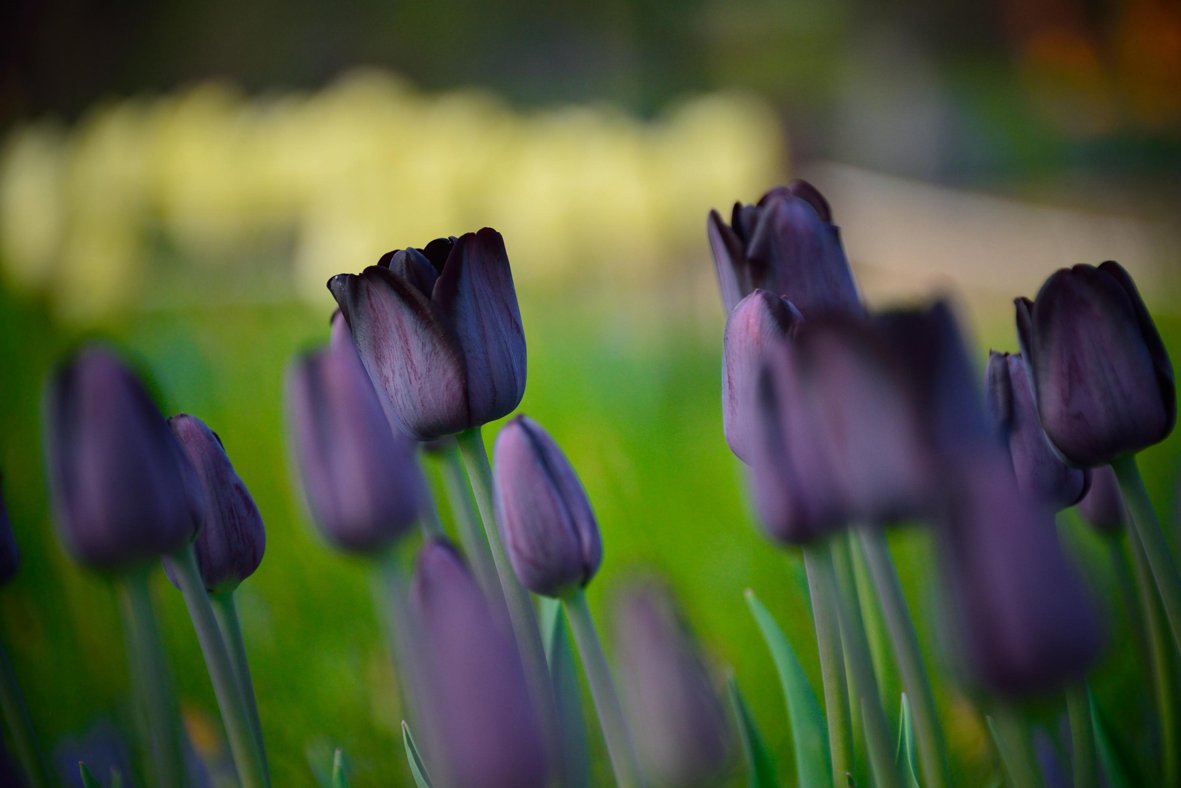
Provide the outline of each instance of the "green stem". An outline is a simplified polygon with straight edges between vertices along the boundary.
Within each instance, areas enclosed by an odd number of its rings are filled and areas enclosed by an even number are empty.
[[[119,577],[116,586],[120,611],[126,636],[132,688],[136,703],[136,718],[148,759],[147,774],[152,784],[166,786],[189,784],[184,763],[179,711],[152,606],[147,569],[138,569]]]
[[[192,546],[188,545],[169,559],[183,596],[201,648],[223,721],[239,779],[246,788],[269,785],[262,754],[257,746],[251,727],[247,705],[241,693],[229,653],[219,631],[212,607],[194,557]]]
[[[1027,740],[1023,725],[1017,711],[1002,700],[994,709],[992,720],[995,724],[994,735],[999,752],[1010,783],[1015,788],[1038,788],[1041,784]]]
[[[852,736],[848,690],[844,666],[844,657],[841,639],[839,610],[831,561],[823,545],[804,546],[803,553],[810,594],[820,662],[834,787],[839,788],[846,786],[853,769],[851,754]]]
[[[1071,736],[1071,741],[1073,784],[1075,788],[1098,788],[1095,745],[1093,724],[1085,684],[1077,684],[1066,688],[1066,698]]]
[[[30,788],[41,788],[49,784],[45,765],[24,697],[5,649],[0,644],[0,705],[19,763]]]
[[[622,709],[584,593],[580,588],[563,599],[566,610],[588,679],[592,696],[599,718],[617,783],[624,788],[642,785],[642,780]]]
[[[1119,590],[1122,604],[1135,642],[1139,664],[1144,672],[1150,674],[1152,662],[1151,649],[1143,615],[1139,608],[1137,586],[1124,551],[1122,542],[1123,530],[1105,536],[1113,571]]]
[[[234,673],[239,685],[239,691],[246,703],[256,747],[261,756],[263,770],[269,775],[263,731],[239,617],[233,590],[210,595],[217,622],[233,663]]]
[[[1176,650],[1181,654],[1181,576],[1170,552],[1133,455],[1127,454],[1113,461],[1112,466],[1117,476],[1132,527],[1143,548],[1167,618]]]
[[[486,596],[493,605],[506,610],[505,595],[502,589],[488,538],[481,526],[480,516],[472,497],[459,448],[455,441],[449,439],[443,449],[443,466],[444,480],[458,529],[459,538],[478,582]]]
[[[415,467],[421,491],[424,498],[420,511],[419,524],[423,534],[426,539],[444,538],[445,532],[425,471],[422,466],[421,451],[415,457]]]
[[[1175,687],[1170,645],[1165,631],[1160,601],[1152,582],[1150,566],[1135,530],[1128,530],[1129,550],[1133,559],[1133,568],[1142,616],[1146,628],[1151,667],[1151,674],[1160,729],[1160,739],[1162,762],[1162,785],[1178,785],[1178,758],[1181,753],[1181,742],[1178,738],[1177,706],[1174,702]]]
[[[418,641],[414,631],[409,601],[409,580],[400,560],[398,547],[396,546],[377,559],[374,566],[375,576],[374,592],[382,629],[393,662],[398,683],[399,702],[403,717],[413,720],[418,709],[414,708],[413,688],[417,685],[418,666],[414,663],[415,653],[412,645]]]
[[[904,684],[910,700],[915,732],[924,784],[930,788],[942,788],[948,784],[946,747],[930,682],[922,657],[917,636],[896,571],[890,556],[883,531],[878,527],[866,526],[858,529],[859,543],[880,602]]]

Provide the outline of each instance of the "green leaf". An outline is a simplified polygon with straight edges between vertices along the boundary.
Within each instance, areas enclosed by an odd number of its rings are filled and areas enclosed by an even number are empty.
[[[737,722],[748,779],[748,788],[772,788],[779,785],[775,762],[761,735],[737,684],[734,675],[730,674],[727,680],[727,690]]]
[[[749,588],[746,592],[747,602],[769,648],[779,676],[787,707],[790,723],[799,784],[807,786],[822,786],[833,784],[825,719],[814,691],[807,680],[797,657],[785,635],[770,613]]]
[[[587,741],[587,732],[580,691],[579,676],[574,660],[574,654],[564,610],[560,600],[546,597],[541,601],[540,616],[544,649],[553,688],[563,747],[563,784],[570,788],[587,788],[590,784],[590,762]]]
[[[920,788],[915,765],[915,745],[909,701],[904,691],[901,695],[901,702],[898,744],[896,754],[896,762],[908,785],[912,788]]]
[[[82,783],[85,788],[102,788],[101,784],[89,769],[84,762],[79,761],[79,766]]]
[[[404,744],[412,775],[417,788],[431,788],[428,771],[419,753],[407,722],[403,719],[402,726]]]
[[[332,788],[348,788],[348,781],[345,769],[343,751],[341,748],[336,748],[334,753],[332,770],[331,783]]]
[[[1120,752],[1108,730],[1101,711],[1089,687],[1087,693],[1098,756],[1107,784],[1111,788],[1128,788],[1139,783],[1130,776],[1126,760]]]

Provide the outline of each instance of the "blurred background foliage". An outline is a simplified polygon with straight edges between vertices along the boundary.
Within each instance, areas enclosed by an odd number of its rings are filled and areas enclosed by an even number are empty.
[[[601,521],[607,560],[589,595],[605,626],[613,587],[625,573],[653,567],[670,578],[715,663],[732,667],[787,774],[788,731],[771,664],[740,596],[752,586],[780,618],[819,686],[801,562],[762,540],[750,520],[741,471],[722,441],[719,398],[721,312],[704,232],[704,216],[793,176],[809,177],[828,196],[867,298],[876,305],[952,291],[984,347],[1014,350],[1010,298],[1032,294],[1054,267],[1117,258],[1135,274],[1174,352],[1181,346],[1176,215],[1181,193],[1181,9],[1167,0],[903,1],[886,7],[861,0],[611,0],[604,2],[278,3],[9,0],[0,9],[0,468],[25,566],[0,596],[1,631],[47,743],[128,718],[126,664],[108,583],[71,567],[52,536],[41,453],[40,395],[52,363],[83,337],[102,336],[127,351],[155,383],[164,412],[192,411],[219,432],[268,523],[267,557],[239,595],[276,785],[311,785],[337,745],[345,748],[358,786],[407,782],[391,673],[381,647],[366,566],[328,551],[310,529],[286,463],[281,386],[291,356],[328,336],[328,275],[361,269],[387,250],[490,225],[504,232],[519,288],[531,362],[524,409],[552,431],[581,473]],[[1112,648],[1097,677],[1097,693],[1129,753],[1145,752],[1148,699],[1135,670],[1101,547],[1068,516],[1063,528],[1112,615]],[[226,759],[211,691],[179,595],[158,577],[157,598],[193,744],[211,763]],[[933,620],[938,574],[922,531],[900,531],[893,542],[932,663],[947,659]],[[989,749],[975,703],[946,680],[938,688],[964,784],[991,777]],[[1147,454],[1148,483],[1171,524],[1178,466],[1176,439]],[[1059,725],[1049,704],[1034,709],[1050,732]]]

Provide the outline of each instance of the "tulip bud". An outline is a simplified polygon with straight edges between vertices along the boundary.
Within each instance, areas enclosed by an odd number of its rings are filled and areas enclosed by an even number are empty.
[[[955,506],[940,533],[944,538],[944,570],[955,601],[954,618],[963,628],[967,657],[977,680],[997,692],[1013,695],[1050,691],[1070,679],[1082,676],[1099,655],[1102,637],[1094,601],[1060,545],[1052,511],[1043,504],[1022,494],[1002,454],[981,457],[974,471],[959,479]]]
[[[358,275],[340,273],[327,283],[348,322],[359,354],[374,384],[389,419],[410,436],[422,442],[500,419],[517,407],[523,395],[526,376],[525,342],[516,295],[503,240],[498,232],[488,228],[453,239],[436,239],[424,249],[405,249],[390,253]]]
[[[1116,534],[1121,531],[1125,523],[1125,518],[1122,495],[1114,470],[1109,466],[1100,466],[1091,470],[1091,487],[1078,505],[1079,514],[1088,523],[1101,533]]]
[[[741,300],[730,314],[725,327],[723,359],[722,403],[724,433],[731,449],[738,458],[749,463],[751,455],[751,431],[756,429],[754,409],[758,370],[769,345],[784,341],[803,318],[791,303],[766,291],[757,289],[748,296]]]
[[[1068,463],[1081,467],[1094,467],[1162,441],[1172,430],[1177,416],[1173,369],[1159,334],[1131,278],[1118,263],[1108,261],[1097,267],[1081,265],[1059,270],[1045,282],[1034,301],[1016,300],[1017,324],[1022,351],[1029,366],[1041,423],[1051,443]]]
[[[47,456],[57,527],[66,549],[79,562],[98,569],[117,571],[179,550],[191,540],[203,516],[186,477],[192,472],[172,432],[141,384],[114,354],[102,347],[88,345],[53,375],[47,394]]]
[[[19,569],[20,557],[3,497],[3,477],[0,475],[0,585],[4,585],[12,579]]]
[[[419,510],[421,491],[410,440],[393,432],[368,377],[351,347],[343,344],[297,359],[288,372],[286,387],[289,433],[293,446],[293,454],[312,515],[324,536],[341,549],[365,553],[380,552],[412,528]]]
[[[498,435],[494,450],[494,479],[496,503],[501,533],[511,563],[522,585],[535,593],[556,597],[586,585],[600,567],[602,551],[598,527],[585,492],[574,470],[552,438],[535,421],[519,415],[506,424]]]
[[[205,585],[210,592],[231,591],[255,571],[261,562],[265,546],[265,529],[256,504],[232,465],[219,436],[193,415],[179,414],[170,418],[169,423],[192,467],[205,506],[201,528],[194,543],[196,561]]]
[[[725,712],[697,645],[667,592],[660,585],[646,584],[628,588],[616,610],[616,637],[624,702],[636,737],[635,746],[645,774],[653,784],[674,786],[715,784],[729,762],[731,735]]]
[[[816,189],[805,181],[797,180],[785,187],[778,187],[766,193],[755,206],[734,204],[730,226],[726,224],[716,210],[710,212],[707,227],[724,305],[728,312],[757,287],[784,297],[806,315],[832,309],[857,312],[862,310],[858,292],[828,205]]]
[[[989,360],[987,393],[990,410],[1006,444],[1015,470],[1017,482],[1023,493],[1035,497],[1057,510],[1072,506],[1084,495],[1090,482],[1090,474],[1085,470],[1071,468],[1062,462],[1047,439],[1038,420],[1032,387],[1029,381],[1026,366],[1021,356],[991,351]]]
[[[439,785],[490,788],[522,788],[545,785],[547,774],[546,748],[539,717],[531,699],[525,673],[511,635],[503,629],[458,554],[444,541],[430,541],[420,550],[410,591],[420,642],[415,644],[419,657],[425,742],[433,780]]]

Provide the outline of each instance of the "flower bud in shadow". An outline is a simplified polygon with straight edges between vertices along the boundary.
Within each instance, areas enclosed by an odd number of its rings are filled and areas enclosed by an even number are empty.
[[[437,239],[424,248],[393,251],[358,275],[340,273],[327,283],[348,322],[356,347],[392,423],[401,425],[401,431],[421,442],[481,425],[507,415],[521,402],[526,380],[526,349],[518,304],[503,238],[496,231],[488,228],[456,238]]]
[[[730,760],[732,737],[727,715],[695,641],[666,590],[656,583],[633,584],[622,594],[616,608],[616,641],[623,699],[636,739],[636,750],[644,772],[653,785],[668,786],[717,785]]]
[[[300,357],[289,370],[286,383],[286,404],[292,453],[313,518],[324,536],[338,548],[361,553],[379,553],[411,529],[419,512],[421,489],[410,440],[396,433],[387,420],[368,377],[351,346],[337,342],[332,347]]]
[[[952,594],[954,619],[962,630],[966,658],[977,681],[1001,694],[1016,695],[1051,692],[1070,679],[1081,677],[1099,656],[1103,637],[1093,598],[1060,544],[1052,511],[1043,504],[1022,494],[1002,453],[981,457],[974,471],[961,477],[954,506],[941,530],[944,572]]]
[[[494,485],[499,524],[506,551],[522,585],[536,593],[555,597],[584,586],[597,571],[602,559],[602,548],[597,523],[585,492],[573,468],[553,439],[535,421],[518,415],[503,427],[497,438],[494,450]]]
[[[525,788],[544,785],[547,777],[546,749],[539,716],[532,703],[525,673],[510,634],[502,629],[461,558],[445,541],[429,541],[417,557],[410,600],[419,636],[417,663],[421,664],[420,683],[416,693],[422,707],[428,766],[436,785],[481,788]]]
[[[707,229],[725,309],[728,313],[747,295],[757,288],[785,297],[808,317],[815,311],[833,310],[862,311],[859,295],[827,202],[812,185],[797,179],[785,187],[778,187],[766,193],[755,206],[735,203],[728,226],[716,210],[709,212]]]
[[[266,540],[264,526],[258,508],[245,485],[234,469],[218,435],[196,417],[186,414],[179,414],[170,418],[169,423],[194,471],[196,483],[202,494],[204,514],[202,525],[194,544],[196,561],[207,590],[213,593],[231,591],[256,570],[262,559]]]
[[[989,407],[1011,457],[1018,485],[1026,495],[1033,496],[1057,510],[1076,504],[1088,489],[1090,476],[1089,471],[1072,468],[1064,463],[1051,446],[1039,422],[1026,366],[1021,356],[991,351],[987,373],[987,394]]]
[[[1097,267],[1081,265],[1059,270],[1045,282],[1034,301],[1016,299],[1017,325],[1022,351],[1031,373],[1041,425],[1057,451],[1070,463],[1083,468],[1107,464],[1122,455],[1138,451],[1159,442],[1171,433],[1176,419],[1176,396],[1173,369],[1159,334],[1131,278],[1118,263],[1108,261]]]
[[[723,427],[727,442],[736,456],[748,464],[752,455],[751,442],[751,431],[757,428],[754,410],[756,385],[759,368],[769,345],[783,341],[803,319],[791,303],[764,290],[757,289],[739,302],[729,316],[725,328],[723,356],[722,399]]]
[[[1087,523],[1102,533],[1117,534],[1122,530],[1125,524],[1125,517],[1122,494],[1115,474],[1111,466],[1100,466],[1091,470],[1091,485],[1087,493],[1078,504],[1078,512]]]
[[[190,467],[169,427],[140,382],[110,350],[94,345],[85,347],[57,370],[49,384],[46,409],[48,466],[58,533],[68,552],[82,564],[102,570],[122,570],[179,550],[192,539],[203,515],[188,478]]]
[[[0,474],[0,586],[8,583],[17,573],[20,563],[20,556],[3,496],[3,476]]]

